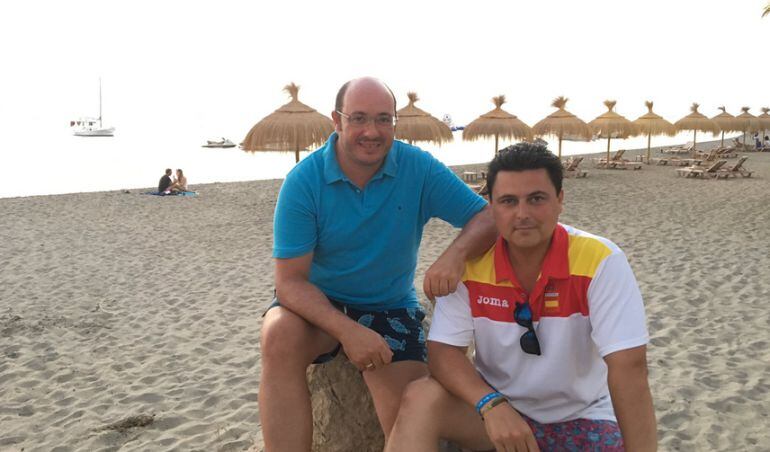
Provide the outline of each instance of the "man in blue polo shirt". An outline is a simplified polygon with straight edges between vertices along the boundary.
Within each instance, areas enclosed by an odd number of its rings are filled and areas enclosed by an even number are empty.
[[[494,243],[495,229],[484,200],[474,193],[437,159],[417,148],[394,140],[395,98],[387,86],[375,79],[365,78],[350,81],[341,87],[332,116],[336,129],[325,145],[298,164],[287,176],[277,201],[274,224],[274,250],[277,299],[265,315],[261,341],[262,370],[259,397],[261,423],[266,451],[310,451],[312,435],[312,416],[305,374],[309,364],[327,361],[342,348],[350,361],[361,371],[372,396],[380,424],[387,437],[395,419],[402,390],[411,381],[427,374],[425,343],[421,322],[423,316],[413,284],[420,240],[425,223],[436,216],[464,230],[426,273],[423,289],[429,298],[454,292],[462,275],[464,259],[481,253]]]

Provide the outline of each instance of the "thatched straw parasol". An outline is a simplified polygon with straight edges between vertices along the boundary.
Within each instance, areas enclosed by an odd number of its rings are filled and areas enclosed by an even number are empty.
[[[767,136],[767,130],[770,129],[770,108],[764,107],[761,109],[763,113],[757,116],[757,119],[763,132],[763,141],[766,134]]]
[[[479,117],[466,126],[463,131],[463,140],[474,141],[482,138],[495,137],[495,156],[499,149],[498,144],[499,138],[508,139],[518,139],[523,140],[530,139],[532,132],[530,127],[520,120],[514,115],[507,112],[500,107],[506,102],[505,95],[502,95],[492,98],[495,108]]]
[[[610,153],[610,143],[612,138],[625,138],[641,134],[638,128],[635,124],[624,117],[613,111],[617,101],[611,100],[606,100],[602,103],[608,108],[608,111],[599,116],[590,122],[589,125],[599,138],[607,138],[607,166],[609,169]]]
[[[564,108],[568,99],[562,96],[555,98],[551,105],[558,109],[556,111],[539,122],[532,128],[533,133],[540,136],[547,135],[557,136],[559,140],[558,155],[561,159],[561,153],[562,141],[565,136],[575,136],[589,140],[592,138],[593,134],[590,127],[583,121],[574,115],[565,110]]]
[[[295,151],[295,161],[299,162],[299,151],[315,145],[323,144],[334,129],[333,122],[327,117],[319,113],[314,109],[298,101],[298,94],[299,86],[292,83],[283,88],[291,95],[292,100],[258,122],[248,133],[242,143],[242,149],[247,152],[264,151]]]
[[[735,117],[739,120],[740,129],[739,130],[743,132],[744,136],[743,135],[744,148],[746,144],[746,134],[753,132],[757,132],[761,130],[760,122],[756,116],[752,115],[749,111],[750,107],[741,107],[742,113]]]
[[[699,104],[693,103],[691,107],[691,114],[684,117],[674,124],[678,131],[690,130],[694,131],[692,155],[695,156],[695,149],[697,142],[697,131],[709,132],[716,136],[719,132],[718,126],[710,119],[698,112]]]
[[[651,135],[663,135],[672,136],[676,135],[676,129],[673,124],[653,112],[653,101],[646,101],[645,104],[649,111],[635,120],[634,124],[638,127],[641,134],[646,134],[648,139],[647,159],[646,161],[649,165],[651,161]]]
[[[734,132],[741,131],[741,121],[734,116],[726,112],[726,108],[723,106],[718,107],[718,108],[723,112],[711,118],[713,122],[714,121],[721,131],[721,142],[720,147],[724,147],[724,136],[725,132]]]
[[[395,129],[395,137],[398,139],[407,140],[411,145],[413,142],[422,141],[433,142],[439,145],[443,143],[453,141],[453,136],[451,130],[446,124],[428,113],[418,108],[413,104],[419,100],[417,93],[409,92],[408,94],[409,101],[408,105],[397,111],[397,116],[398,120]]]

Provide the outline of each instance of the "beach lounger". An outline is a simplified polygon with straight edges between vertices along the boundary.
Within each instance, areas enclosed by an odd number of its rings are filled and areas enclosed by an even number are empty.
[[[718,178],[722,177],[726,178],[730,176],[724,174],[719,171],[727,162],[724,160],[719,160],[708,167],[692,166],[684,168],[680,168],[676,170],[678,176],[697,178]]]
[[[736,158],[738,155],[734,147],[720,147],[722,148],[717,148],[718,159],[725,159]]]
[[[737,177],[737,175],[741,175],[743,177],[751,177],[753,171],[751,171],[742,166],[749,157],[744,156],[737,161],[735,165],[722,167],[719,171],[727,176]]]
[[[625,160],[627,161],[616,162],[614,167],[618,169],[624,169],[641,170],[643,167],[643,163],[638,161],[629,161]]]
[[[751,152],[755,151],[755,146],[752,144],[748,143],[744,145],[743,141],[742,143],[738,138],[733,138],[733,141],[734,147],[736,151],[745,152]]]
[[[688,142],[682,146],[674,146],[662,148],[660,151],[661,153],[672,154],[685,154],[693,152],[694,148],[694,142]]]
[[[579,168],[579,164],[584,160],[584,157],[580,156],[578,157],[574,157],[567,160],[562,163],[564,170],[564,177],[573,177],[577,178],[582,177],[586,177],[588,174],[588,172]]]
[[[610,161],[608,163],[606,158],[593,158],[593,161],[596,168],[613,169],[628,169],[623,165],[618,165],[623,162],[628,162],[624,159],[622,157],[626,150],[624,149],[619,149],[615,154],[610,157]]]

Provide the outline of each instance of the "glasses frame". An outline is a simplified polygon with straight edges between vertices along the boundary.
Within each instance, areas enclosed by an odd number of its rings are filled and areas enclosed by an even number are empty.
[[[367,120],[362,124],[356,124],[351,121],[351,115],[338,110],[334,111],[347,120],[352,126],[357,127],[365,127],[371,122],[377,127],[386,128],[395,128],[399,118],[395,115],[391,115],[391,121],[386,125],[377,123],[377,116],[372,117],[368,115],[364,114],[363,115]]]
[[[532,311],[528,301],[522,302],[515,302],[514,319],[518,325],[528,329],[520,338],[520,345],[524,353],[541,356],[541,348],[533,324]]]

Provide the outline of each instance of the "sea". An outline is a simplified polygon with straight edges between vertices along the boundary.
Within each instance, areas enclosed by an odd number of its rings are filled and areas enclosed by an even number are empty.
[[[0,149],[0,198],[120,190],[138,191],[155,187],[165,168],[183,169],[193,190],[199,184],[284,178],[295,164],[294,152],[264,152],[248,153],[236,147],[227,149],[201,147],[206,141],[223,138],[215,135],[206,136],[194,128],[186,130],[153,127],[150,120],[146,125],[121,128],[120,124],[104,124],[117,127],[113,137],[75,137],[67,124],[46,124],[50,130],[43,133],[39,130],[9,135]],[[415,143],[448,166],[489,162],[494,155],[494,139],[464,142],[460,130],[454,133],[454,141],[440,146],[430,143]],[[562,156],[606,151],[606,139],[590,142],[562,141]],[[611,150],[647,148],[647,137],[624,139],[611,140]],[[691,132],[685,132],[675,137],[653,137],[652,146],[670,145],[693,140]],[[236,143],[241,142],[249,129],[245,129],[241,133],[224,136]],[[551,150],[556,152],[558,147],[557,139],[545,137]],[[500,140],[501,148],[513,143]],[[308,156],[310,151],[300,153],[300,159]],[[705,140],[714,140],[709,134]]]

